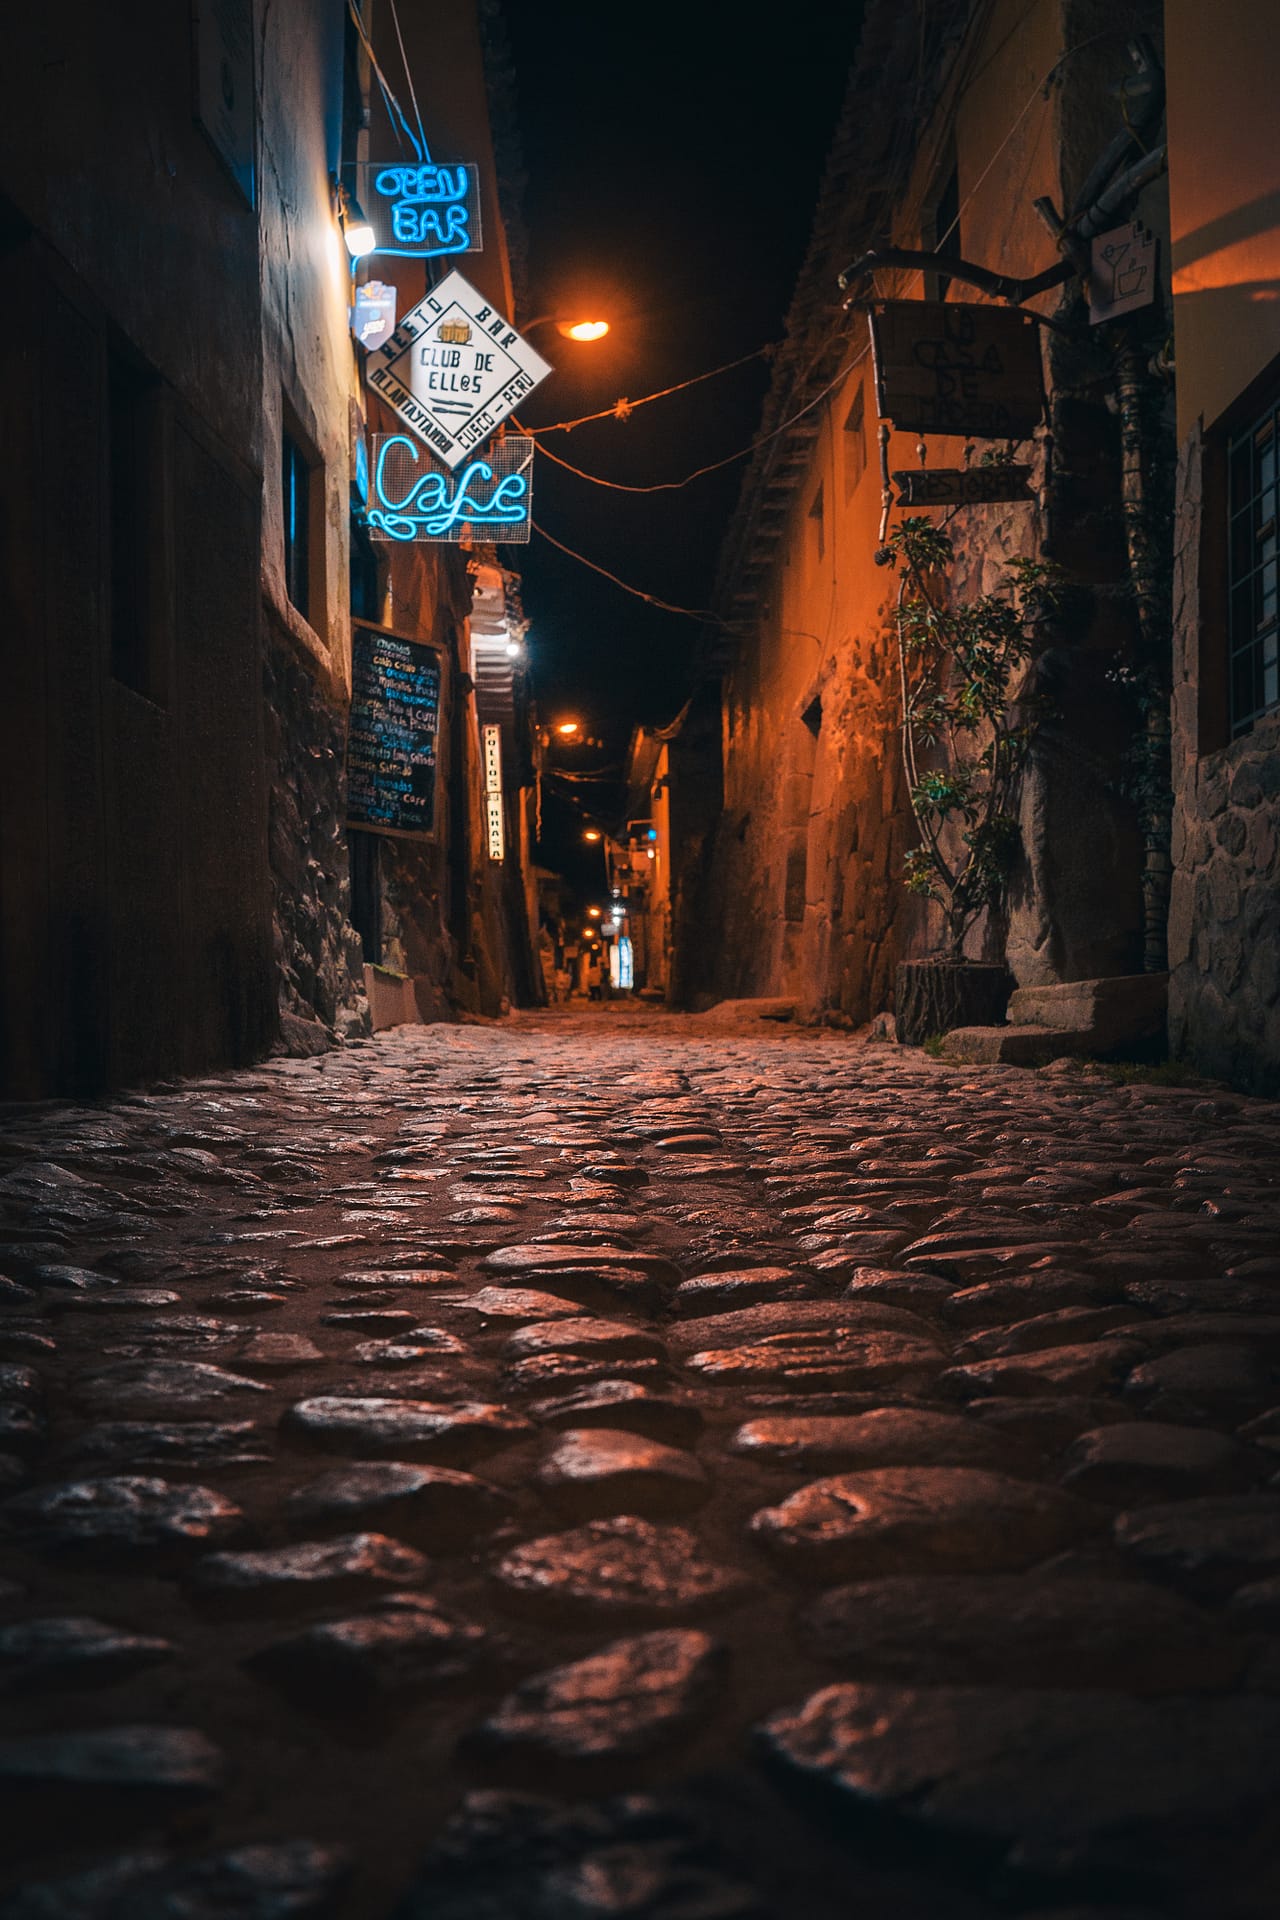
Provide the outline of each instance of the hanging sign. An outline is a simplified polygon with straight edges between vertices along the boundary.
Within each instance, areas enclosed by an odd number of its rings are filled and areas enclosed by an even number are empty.
[[[369,165],[368,190],[363,202],[379,238],[378,252],[423,259],[482,250],[478,168],[470,164],[440,165],[426,160]]]
[[[534,442],[530,436],[508,434],[454,473],[441,466],[409,435],[374,436],[372,447],[368,526],[372,539],[398,542],[421,541],[459,543],[477,534],[491,541],[522,543],[530,539]]]
[[[395,286],[375,280],[356,287],[352,312],[352,330],[355,338],[370,352],[385,343],[396,329],[397,290]]]
[[[1090,250],[1091,259],[1089,311],[1091,324],[1095,325],[1152,304],[1155,299],[1157,242],[1154,234],[1136,220],[1093,237]]]
[[[887,302],[871,311],[870,320],[880,417],[902,431],[1013,440],[1029,438],[1044,414],[1040,343],[1036,323],[1015,309],[964,302]]]
[[[483,749],[488,857],[495,862],[503,862],[505,855],[505,843],[503,810],[501,748],[501,730],[497,724],[486,724],[483,729]]]
[[[434,649],[357,621],[353,626],[353,679],[347,754],[348,794],[347,819],[351,825],[383,833],[429,836],[434,829],[437,749],[441,677],[439,659]]]
[[[1034,500],[1029,484],[1031,469],[1026,465],[999,463],[965,469],[916,469],[893,472],[892,479],[898,490],[898,506],[925,507],[940,505],[966,505]]]
[[[553,369],[455,269],[403,318],[390,340],[368,358],[367,382],[451,470],[481,445]]]

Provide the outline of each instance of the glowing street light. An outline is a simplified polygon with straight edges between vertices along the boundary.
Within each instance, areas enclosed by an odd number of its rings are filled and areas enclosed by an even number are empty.
[[[599,842],[602,837],[600,830],[592,828],[584,830],[583,837],[586,842]]]
[[[596,319],[572,322],[560,321],[556,322],[558,332],[565,338],[582,343],[592,342],[604,337],[611,330],[608,321]]]
[[[581,731],[581,724],[578,720],[568,719],[557,724],[554,731],[562,738],[568,740],[577,736]]]
[[[598,920],[601,916],[601,909],[596,906],[592,906],[587,909],[589,919]]]
[[[553,324],[561,337],[580,343],[591,343],[604,337],[610,332],[610,322],[602,319],[585,319],[549,312],[520,323],[522,333],[527,334],[539,326]]]

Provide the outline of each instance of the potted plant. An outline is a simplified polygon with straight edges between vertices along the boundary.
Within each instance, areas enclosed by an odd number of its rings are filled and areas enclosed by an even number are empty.
[[[918,842],[904,858],[907,890],[939,904],[945,928],[945,947],[935,956],[898,966],[896,1017],[898,1039],[910,1045],[959,1026],[1002,1022],[1013,982],[1003,964],[974,961],[965,955],[965,940],[983,911],[1000,905],[1021,846],[1015,793],[1043,712],[1043,702],[1026,690],[1032,663],[1042,645],[1043,624],[1059,603],[1059,575],[1051,564],[1019,558],[1006,564],[998,589],[963,605],[949,604],[944,576],[955,554],[950,535],[921,514],[903,517],[889,537],[888,559],[899,575],[895,615],[900,675],[902,754]]]

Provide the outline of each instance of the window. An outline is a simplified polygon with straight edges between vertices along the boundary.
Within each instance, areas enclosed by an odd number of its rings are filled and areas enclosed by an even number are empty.
[[[1277,515],[1280,508],[1277,465],[1280,437],[1280,396],[1274,393],[1264,413],[1230,440],[1228,448],[1228,608],[1230,712],[1232,734],[1239,734],[1264,713],[1280,705]]]
[[[846,417],[843,444],[844,489],[846,503],[851,499],[865,469],[867,456],[865,426],[865,387],[859,384]]]
[[[824,557],[826,548],[825,537],[824,493],[822,485],[819,485],[809,511],[809,520],[815,525],[817,558],[820,560]]]
[[[286,426],[282,434],[282,500],[286,589],[292,605],[306,620],[311,618],[311,536],[312,466],[303,448]]]
[[[941,171],[932,196],[932,215],[926,226],[923,243],[926,248],[954,255],[962,254],[960,223],[960,197],[958,167],[952,154]],[[927,273],[925,277],[925,297],[929,300],[941,301],[947,298],[952,279],[942,274]]]
[[[107,374],[108,532],[110,623],[110,669],[113,678],[143,696],[159,701],[162,697],[160,669],[159,590],[164,556],[161,410],[159,379],[114,349],[109,353]]]

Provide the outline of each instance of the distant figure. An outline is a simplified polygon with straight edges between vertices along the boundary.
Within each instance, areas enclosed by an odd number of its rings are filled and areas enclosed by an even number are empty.
[[[594,955],[588,961],[585,973],[588,996],[591,1001],[598,1001],[602,999],[602,986],[603,976],[601,964],[599,958]]]

